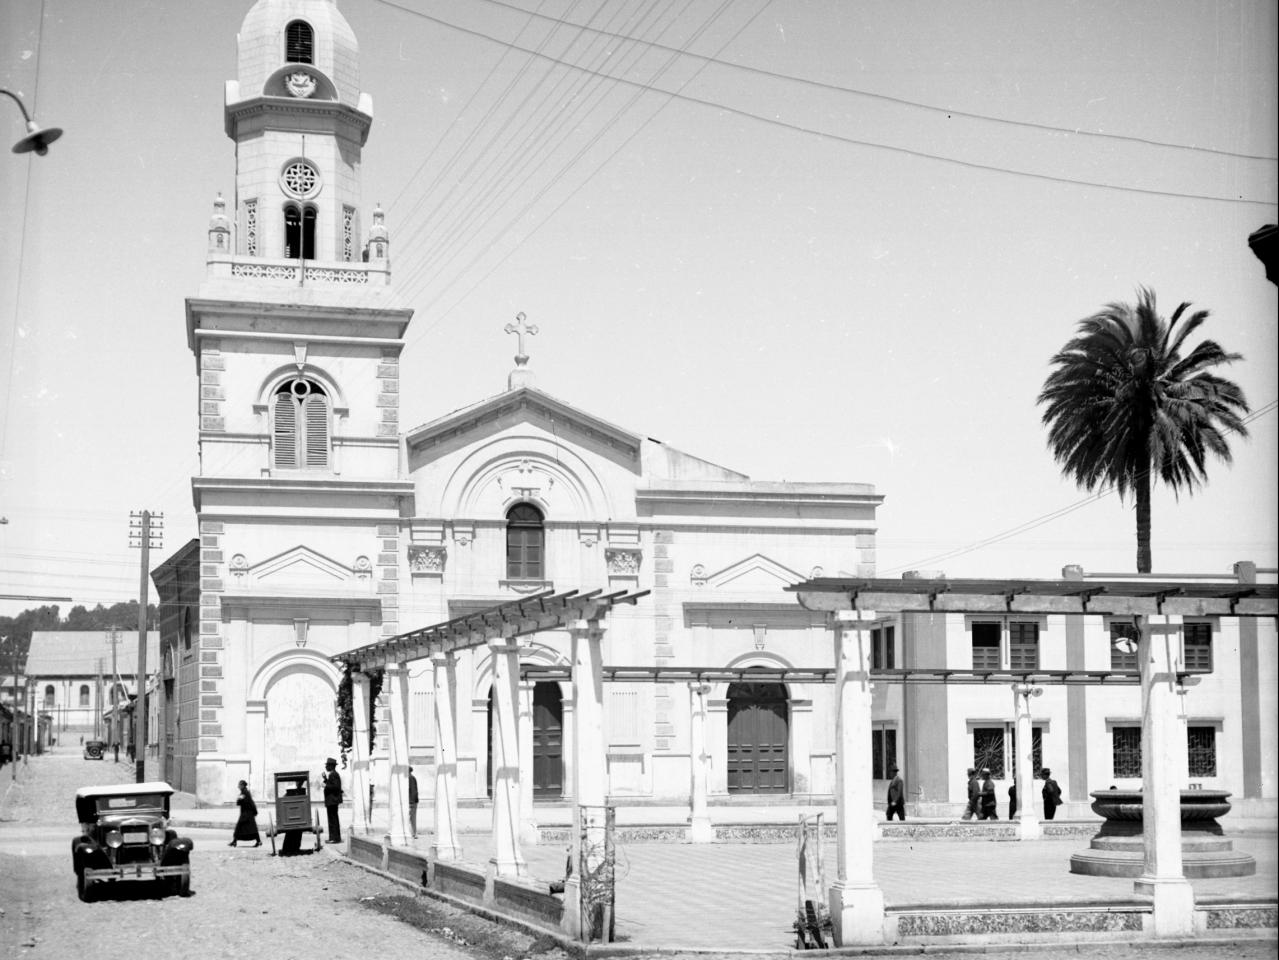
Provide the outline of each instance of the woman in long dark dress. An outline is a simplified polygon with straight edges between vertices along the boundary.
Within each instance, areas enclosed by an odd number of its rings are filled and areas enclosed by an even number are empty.
[[[233,847],[237,845],[237,841],[253,841],[253,847],[261,846],[261,841],[256,821],[257,807],[247,787],[246,781],[242,780],[238,784],[240,793],[236,801],[240,808],[240,814],[234,829],[233,839],[228,845]]]

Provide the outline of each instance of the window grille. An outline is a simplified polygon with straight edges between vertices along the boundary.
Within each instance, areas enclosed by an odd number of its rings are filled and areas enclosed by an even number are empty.
[[[1212,726],[1189,726],[1187,730],[1188,746],[1188,767],[1190,777],[1217,777],[1216,749],[1215,740],[1216,729]]]
[[[256,256],[258,252],[257,235],[257,199],[250,199],[245,201],[245,253],[250,256]]]
[[[296,379],[281,385],[275,393],[273,405],[273,462],[277,469],[325,469],[329,463],[329,401],[322,388],[308,380]]]
[[[1011,622],[1009,626],[1010,644],[1010,670],[1034,670],[1039,668],[1038,624],[1033,622]]]
[[[972,657],[974,670],[997,670],[1001,669],[1000,626],[999,622],[974,622],[972,626]]]
[[[507,515],[507,578],[512,579],[543,579],[544,526],[542,513],[529,503],[520,503],[511,508]]]
[[[973,766],[976,770],[989,769],[993,778],[1002,779],[1005,775],[1005,755],[1004,728],[999,727],[991,728],[973,728],[974,755]]]
[[[1039,726],[1032,726],[1032,775],[1037,778],[1040,774],[1043,764],[1043,728]],[[1009,732],[1012,743],[1012,752],[1015,759],[1018,751],[1015,726]]]
[[[1117,726],[1112,729],[1112,764],[1114,777],[1142,777],[1141,726]]]
[[[286,61],[293,63],[303,63],[310,64],[314,62],[314,35],[311,26],[304,21],[298,20],[288,24],[286,28]]]
[[[1211,673],[1213,668],[1212,645],[1212,625],[1206,622],[1183,623],[1183,649],[1184,667],[1187,672]]]
[[[1117,671],[1130,671],[1135,672],[1139,670],[1137,651],[1138,633],[1135,624],[1131,622],[1117,621],[1110,624],[1110,661],[1111,669]]]
[[[343,211],[343,261],[350,262],[354,260],[355,242],[355,211],[353,207],[344,204]]]

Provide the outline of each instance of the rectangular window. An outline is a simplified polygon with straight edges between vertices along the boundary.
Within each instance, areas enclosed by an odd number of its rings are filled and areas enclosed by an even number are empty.
[[[1136,672],[1139,668],[1137,656],[1138,635],[1136,625],[1131,622],[1115,621],[1110,623],[1110,662],[1111,670]]]
[[[1212,646],[1212,624],[1207,622],[1183,623],[1183,649],[1184,667],[1187,672],[1210,673],[1213,669]]]
[[[1115,777],[1142,777],[1141,726],[1117,726],[1112,728],[1112,769]]]
[[[1005,775],[1005,731],[1003,727],[973,728],[973,744],[974,748],[973,767],[979,771],[988,768],[994,779],[1002,779]]]
[[[889,779],[888,770],[897,765],[896,729],[891,727],[872,728],[872,779],[885,780]]]
[[[972,657],[974,670],[999,670],[1001,666],[1001,626],[999,622],[974,622],[971,627],[972,637]]]
[[[871,632],[872,644],[872,661],[871,666],[872,670],[895,669],[895,625],[885,625],[881,627],[874,627]]]
[[[1039,668],[1038,624],[1034,622],[1011,622],[1009,626],[1010,644],[1010,670],[1035,670]]]
[[[1189,726],[1187,730],[1188,738],[1188,767],[1190,777],[1217,777],[1216,749],[1215,740],[1216,729],[1212,726]]]

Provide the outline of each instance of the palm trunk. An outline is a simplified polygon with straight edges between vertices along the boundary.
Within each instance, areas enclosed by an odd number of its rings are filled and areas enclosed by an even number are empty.
[[[1137,535],[1137,573],[1150,573],[1152,568],[1151,545],[1151,507],[1150,472],[1146,471],[1135,479],[1135,500]]]

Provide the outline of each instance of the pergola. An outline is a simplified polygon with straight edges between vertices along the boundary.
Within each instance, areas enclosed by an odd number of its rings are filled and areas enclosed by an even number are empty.
[[[690,840],[714,839],[707,810],[706,695],[710,681],[767,680],[835,683],[837,711],[835,746],[837,849],[837,879],[829,894],[836,941],[840,946],[884,942],[884,899],[874,877],[871,760],[871,682],[1008,684],[1015,694],[1017,734],[1016,779],[1020,784],[1032,781],[1030,697],[1044,684],[1135,685],[1141,686],[1146,868],[1134,889],[1152,897],[1155,936],[1192,935],[1195,898],[1181,866],[1179,755],[1185,756],[1184,734],[1177,721],[1177,692],[1187,680],[1180,660],[1183,616],[1276,617],[1279,592],[1275,585],[1172,581],[992,580],[816,578],[786,588],[806,609],[825,612],[833,647],[833,664],[807,668],[604,666],[600,652],[607,614],[619,603],[634,604],[649,591],[542,593],[361,647],[333,657],[353,670],[355,823],[367,823],[369,670],[386,669],[390,707],[390,806],[392,842],[406,843],[407,662],[429,657],[434,669],[436,757],[433,858],[457,859],[455,652],[486,644],[494,661],[493,767],[493,876],[522,876],[527,868],[519,847],[521,781],[517,699],[519,679],[571,679],[574,708],[571,753],[575,863],[580,863],[582,844],[602,845],[602,823],[582,811],[603,808],[606,795],[606,759],[603,732],[603,682],[687,682],[693,697],[690,733],[692,788]],[[882,614],[947,612],[1131,616],[1138,629],[1138,671],[1037,670],[1029,671],[964,670],[947,667],[871,670],[870,628]],[[519,665],[517,637],[550,629],[567,629],[573,645],[570,668]],[[564,930],[580,937],[583,917],[577,874],[565,886]],[[1042,835],[1032,802],[1018,810],[1018,836],[1028,840]]]

